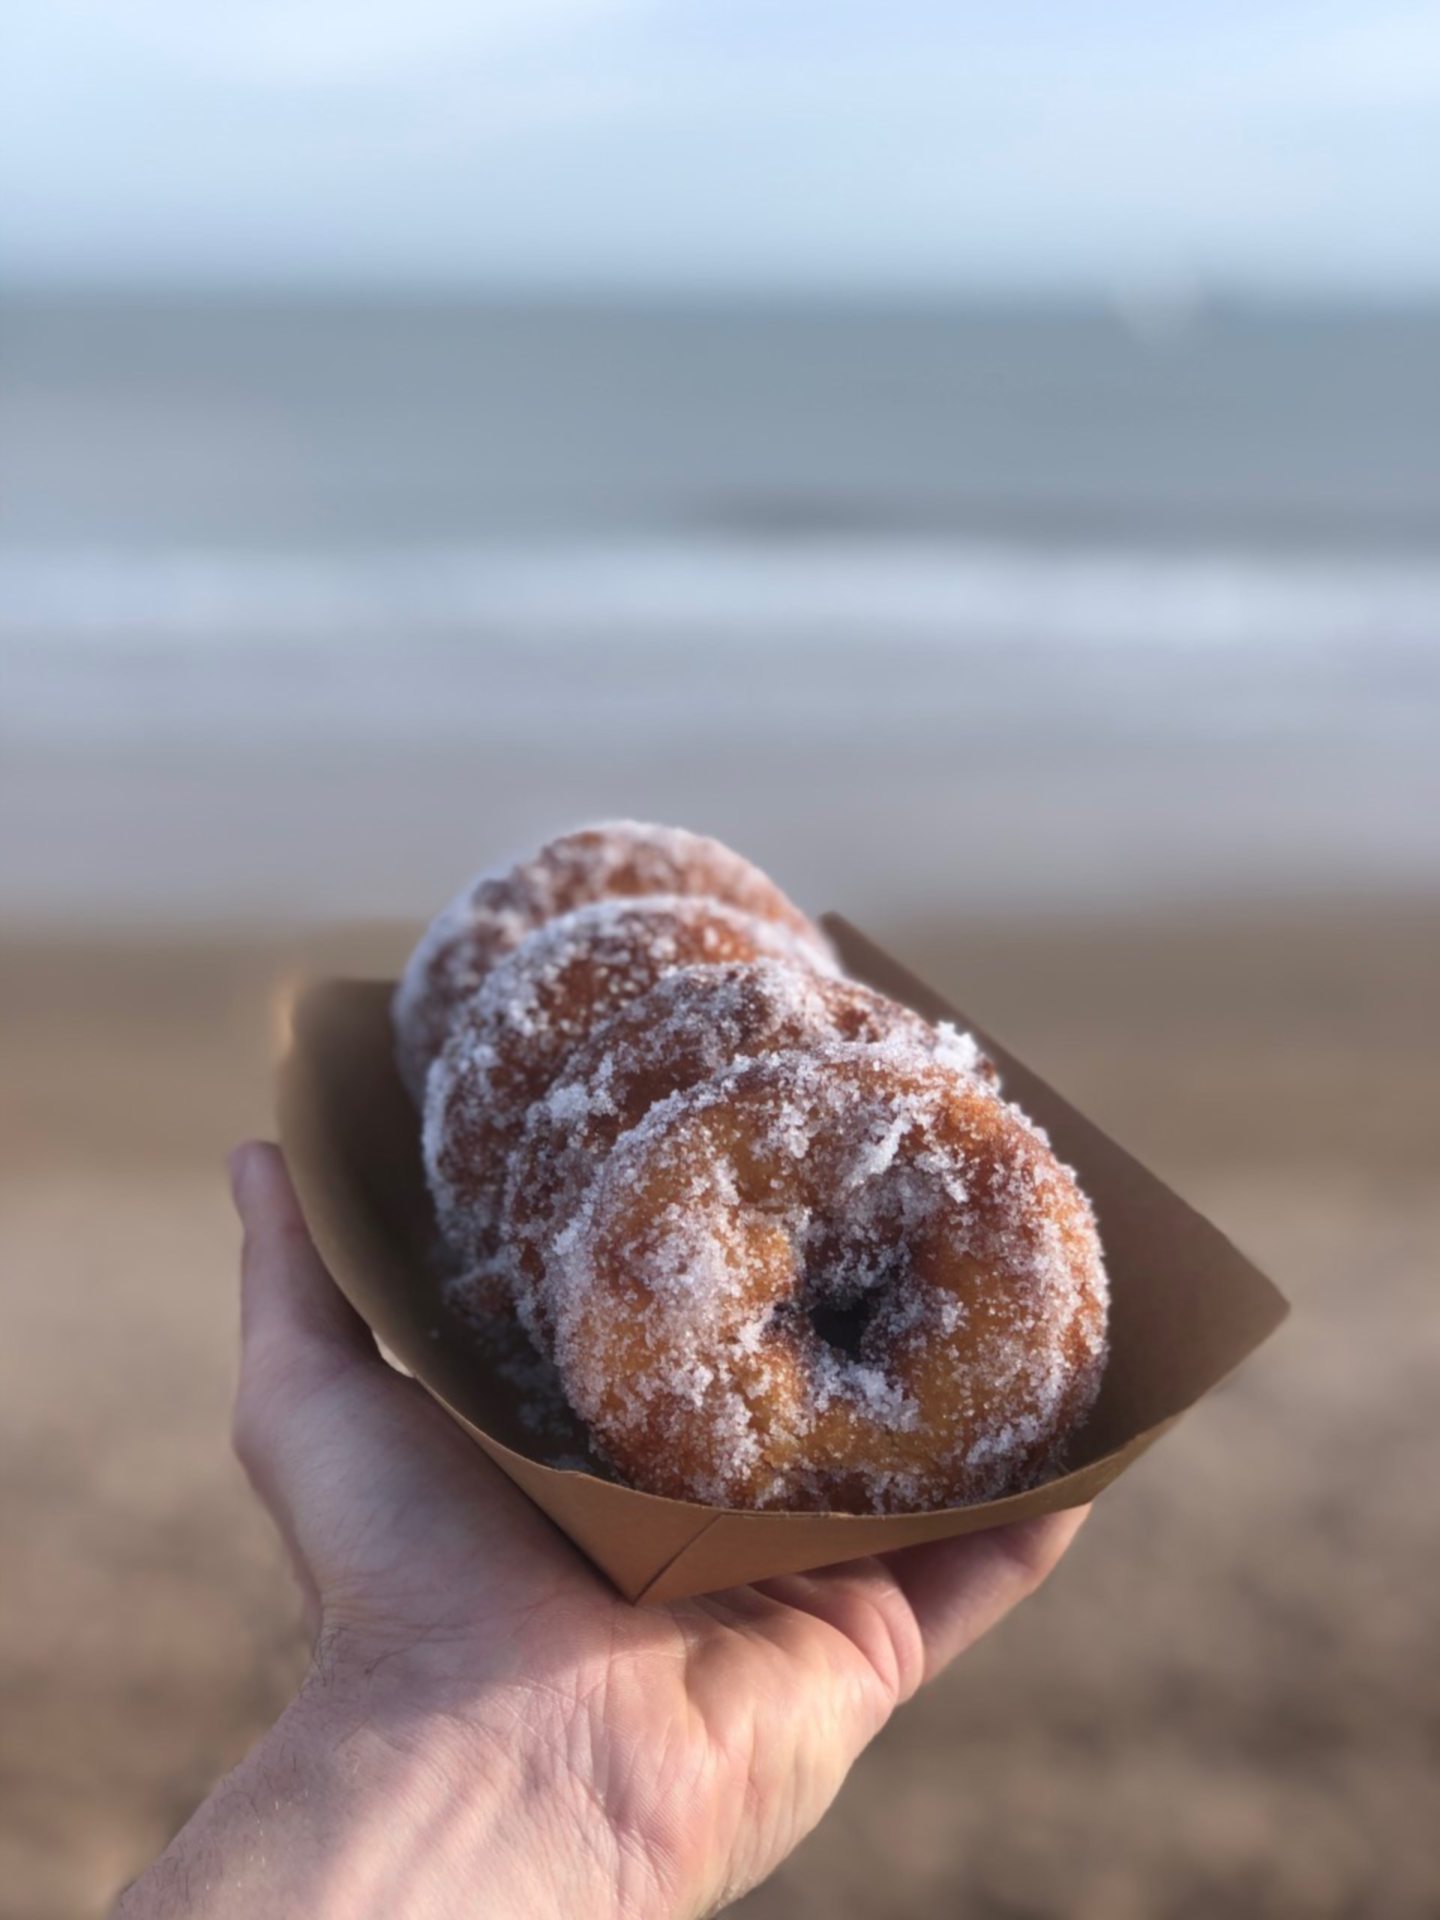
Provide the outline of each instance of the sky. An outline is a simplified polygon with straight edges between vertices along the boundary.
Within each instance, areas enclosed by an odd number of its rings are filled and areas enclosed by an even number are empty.
[[[1396,298],[1440,293],[1440,8],[1327,0],[461,0],[11,0],[0,35],[0,269],[7,283],[776,292],[1094,291],[1168,300],[1210,290]]]

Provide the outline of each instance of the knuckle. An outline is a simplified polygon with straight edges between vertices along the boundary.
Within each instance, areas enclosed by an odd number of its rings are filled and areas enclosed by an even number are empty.
[[[1003,1557],[1015,1586],[1021,1595],[1028,1598],[1043,1584],[1053,1567],[1056,1555],[1052,1532],[1046,1525],[1032,1523],[1000,1530],[996,1537],[996,1544]]]
[[[272,1340],[247,1343],[242,1363],[240,1380],[231,1419],[231,1447],[242,1464],[251,1475],[268,1461],[274,1449],[277,1432],[294,1397],[286,1377],[293,1369]]]
[[[335,1361],[281,1336],[266,1334],[246,1342],[231,1426],[231,1446],[247,1470],[270,1459],[284,1440],[314,1429],[318,1417],[334,1404],[336,1391],[342,1384],[345,1369]]]
[[[242,1392],[237,1398],[231,1421],[230,1438],[232,1450],[242,1467],[252,1476],[261,1463],[264,1452],[264,1430],[261,1422],[257,1419],[252,1397]]]

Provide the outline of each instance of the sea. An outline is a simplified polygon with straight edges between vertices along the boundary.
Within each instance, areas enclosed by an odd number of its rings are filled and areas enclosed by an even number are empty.
[[[10,828],[0,849],[0,909],[12,918],[420,911],[475,863],[567,820],[607,812],[659,814],[727,833],[833,903],[908,910],[931,900],[1017,907],[1201,894],[1440,886],[1440,310],[968,304],[895,305],[76,295],[11,297],[0,308],[0,776]]]

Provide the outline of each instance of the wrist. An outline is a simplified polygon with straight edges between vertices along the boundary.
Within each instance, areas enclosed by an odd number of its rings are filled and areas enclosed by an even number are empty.
[[[115,1920],[166,1920],[170,1912],[211,1920],[267,1915],[322,1920],[440,1919],[541,1920],[584,1912],[600,1920],[641,1920],[673,1912],[645,1858],[625,1843],[579,1764],[568,1719],[529,1688],[476,1686],[457,1706],[453,1687],[442,1706],[405,1659],[380,1656],[369,1668],[351,1656],[318,1662],[294,1702],[240,1765],[222,1781],[168,1850],[122,1900]]]

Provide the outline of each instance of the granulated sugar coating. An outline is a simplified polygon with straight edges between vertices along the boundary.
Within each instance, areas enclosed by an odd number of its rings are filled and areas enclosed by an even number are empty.
[[[429,929],[394,996],[397,1059],[412,1091],[425,1085],[423,1151],[439,1227],[456,1266],[445,1292],[536,1433],[556,1423],[556,1381],[608,1465],[639,1487],[718,1506],[894,1512],[995,1498],[1045,1478],[1094,1402],[1104,1358],[1108,1292],[1092,1212],[1041,1133],[1002,1097],[975,1042],[838,977],[825,940],[762,873],[719,844],[676,830],[621,823],[565,836],[522,865],[476,882]]]
[[[1107,1286],[1091,1208],[1040,1132],[983,1081],[895,1038],[883,1046],[832,1042],[743,1064],[660,1102],[618,1142],[559,1241],[550,1282],[557,1362],[567,1395],[600,1449],[629,1481],[649,1491],[719,1506],[892,1512],[994,1499],[1046,1478],[1095,1400],[1105,1353]]]
[[[548,1092],[571,1052],[622,1006],[646,993],[675,968],[772,958],[798,966],[815,951],[799,942],[790,928],[709,899],[673,897],[605,900],[561,916],[534,932],[492,969],[477,993],[457,1014],[443,1052],[429,1074],[423,1133],[424,1159],[441,1232],[460,1258],[479,1273],[508,1273],[509,1263],[498,1234],[507,1170],[533,1102]]]
[[[760,869],[718,841],[683,830],[628,820],[589,826],[549,842],[529,860],[479,876],[436,917],[417,946],[396,989],[392,1009],[398,1069],[417,1104],[423,1104],[427,1069],[440,1052],[455,1010],[478,988],[492,966],[538,927],[578,907],[605,899],[660,895],[707,896],[784,927],[822,959],[830,952],[821,932]]]
[[[962,1071],[994,1078],[994,1069],[969,1036],[949,1026],[931,1027],[920,1016],[866,987],[771,961],[678,968],[639,999],[626,1003],[569,1057],[560,1077],[532,1106],[507,1179],[502,1225],[519,1314],[538,1345],[550,1345],[550,1316],[545,1301],[545,1273],[558,1232],[575,1216],[590,1183],[611,1149],[658,1101],[708,1080],[739,1062],[838,1040],[877,1045],[898,1038]]]

